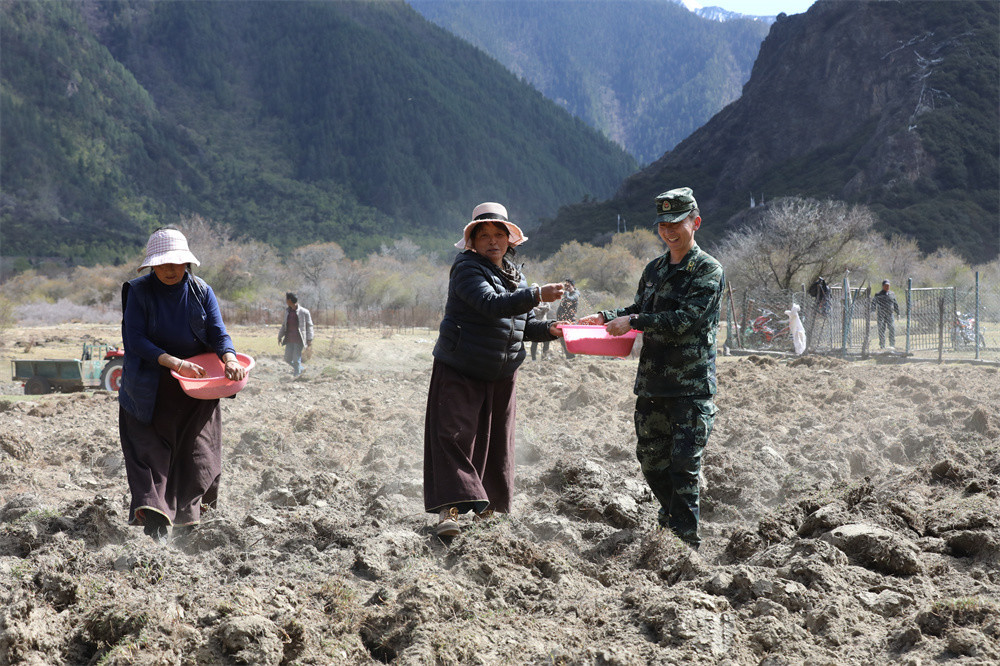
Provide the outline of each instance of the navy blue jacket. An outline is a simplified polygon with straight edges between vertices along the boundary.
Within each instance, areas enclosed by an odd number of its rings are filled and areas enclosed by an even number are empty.
[[[471,378],[486,381],[493,381],[512,376],[526,357],[523,340],[548,341],[555,339],[548,331],[548,323],[535,318],[532,311],[536,304],[533,293],[521,275],[517,287],[511,287],[491,261],[467,249],[457,256],[451,269],[445,315],[440,325],[439,336],[433,352],[434,358]]]
[[[214,350],[220,358],[227,352],[235,352],[232,342],[225,328],[214,292],[202,279],[185,273],[184,283],[189,291],[186,299],[190,329],[194,346],[164,338],[163,333],[166,328],[163,322],[157,322],[160,310],[156,289],[164,287],[151,272],[123,284],[122,291],[124,365],[119,397],[120,406],[145,424],[152,421],[160,375],[163,370],[158,361],[159,356],[165,352],[183,358]]]

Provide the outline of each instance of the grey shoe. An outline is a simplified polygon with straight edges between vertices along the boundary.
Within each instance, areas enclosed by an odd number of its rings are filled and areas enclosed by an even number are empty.
[[[452,507],[439,512],[439,521],[435,529],[435,534],[440,537],[452,537],[458,535],[460,531],[458,520],[459,513],[457,507]]]

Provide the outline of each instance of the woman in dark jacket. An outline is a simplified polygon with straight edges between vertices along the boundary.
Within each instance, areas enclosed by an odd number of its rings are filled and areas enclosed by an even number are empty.
[[[515,396],[516,371],[526,356],[523,340],[550,341],[562,336],[555,320],[537,321],[531,311],[539,303],[560,300],[564,286],[557,283],[529,287],[512,260],[515,246],[526,240],[519,228],[508,220],[505,206],[490,202],[478,205],[457,246],[464,251],[457,256],[451,270],[446,306],[436,345],[425,420],[424,487],[425,511],[439,515],[436,533],[440,536],[453,536],[459,532],[458,516],[471,510],[479,516],[485,511],[510,512],[513,491]]]
[[[239,363],[211,287],[189,272],[190,264],[201,265],[190,251],[185,236],[175,229],[159,229],[149,237],[145,259],[138,271],[150,266],[151,272],[123,284],[123,339],[125,362],[120,392],[119,430],[131,497],[129,524],[142,525],[146,534],[161,542],[166,540],[168,526],[189,527],[199,523],[202,505],[214,506],[221,472],[221,418],[218,400],[202,400],[189,397],[170,373],[171,369],[186,377],[204,377],[205,368],[184,359],[203,353],[214,352],[224,361],[226,378],[242,381],[247,370]]]

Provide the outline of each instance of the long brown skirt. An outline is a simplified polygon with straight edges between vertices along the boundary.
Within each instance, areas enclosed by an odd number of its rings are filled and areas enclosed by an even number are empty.
[[[488,507],[497,512],[510,513],[515,469],[514,445],[516,404],[515,397],[515,376],[492,382],[468,378],[449,366],[434,360],[425,420],[424,465],[424,510],[433,513],[456,504],[463,511],[470,507],[479,512]]]
[[[123,409],[119,412],[119,429],[131,499],[129,524],[144,524],[146,510],[153,510],[166,516],[173,524],[182,525],[197,524],[200,520],[202,503],[213,507],[217,501],[221,466],[221,415],[218,400],[198,400],[186,395],[168,371],[161,372],[152,423],[144,424]]]

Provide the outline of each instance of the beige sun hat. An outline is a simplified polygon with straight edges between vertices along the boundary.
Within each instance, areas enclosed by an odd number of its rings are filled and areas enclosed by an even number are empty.
[[[159,229],[150,236],[147,245],[145,259],[136,271],[140,271],[144,268],[165,264],[186,264],[191,263],[199,267],[200,263],[190,251],[186,237],[179,231],[174,229]]]
[[[501,222],[507,227],[511,246],[516,246],[527,240],[520,228],[508,220],[506,208],[501,204],[493,202],[484,202],[475,207],[472,214],[472,220],[465,226],[462,239],[454,245],[459,249],[472,249],[470,242],[470,237],[473,227],[482,222]]]

